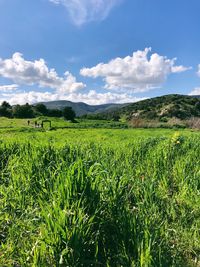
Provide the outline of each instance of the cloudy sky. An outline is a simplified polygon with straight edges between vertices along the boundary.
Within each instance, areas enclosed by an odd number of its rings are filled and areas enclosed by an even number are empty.
[[[19,103],[33,103],[41,101],[59,100],[64,99],[76,102],[82,101],[91,104],[134,102],[141,99],[173,93],[186,94],[200,94],[200,55],[199,51],[200,35],[199,27],[200,23],[200,0],[170,0],[166,1],[156,0],[30,0],[0,0],[0,101],[7,100],[12,104]]]

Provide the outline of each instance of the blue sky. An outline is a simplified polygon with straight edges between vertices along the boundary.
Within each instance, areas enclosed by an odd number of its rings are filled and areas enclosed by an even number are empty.
[[[81,101],[91,104],[97,104],[113,102],[133,102],[145,98],[174,93],[185,94],[200,94],[200,56],[199,52],[200,34],[199,28],[200,22],[199,10],[200,4],[199,0],[170,0],[166,1],[154,0],[28,0],[0,0],[0,101],[6,100],[13,104],[64,99],[77,102]]]

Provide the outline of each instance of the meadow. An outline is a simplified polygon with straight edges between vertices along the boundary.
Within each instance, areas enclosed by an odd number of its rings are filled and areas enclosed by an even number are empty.
[[[75,124],[68,123],[54,119],[54,130],[44,129],[37,129],[27,126],[27,120],[16,120],[0,119],[0,243],[0,266],[20,266],[49,267],[53,266],[74,267],[84,266],[131,267],[189,267],[200,266],[200,135],[199,131],[168,129],[130,129],[119,125],[110,130],[110,122],[99,122],[100,126],[95,127],[97,122],[86,121]]]

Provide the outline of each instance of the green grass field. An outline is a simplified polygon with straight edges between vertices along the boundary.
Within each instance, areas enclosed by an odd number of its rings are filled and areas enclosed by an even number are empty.
[[[172,267],[189,267],[200,266],[200,135],[199,131],[163,129],[111,129],[103,127],[108,122],[102,122],[102,128],[95,129],[96,122],[80,122],[79,126],[56,119],[53,122],[58,129],[49,131],[48,127],[44,130],[27,127],[27,120],[16,120],[0,119],[0,243],[0,267],[20,266],[49,267],[53,266],[72,267],[86,266],[135,267]],[[91,123],[91,128],[86,127]]]

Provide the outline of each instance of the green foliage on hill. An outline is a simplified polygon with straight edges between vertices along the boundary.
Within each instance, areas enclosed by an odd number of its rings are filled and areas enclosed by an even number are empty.
[[[138,114],[138,116],[139,116],[150,119],[167,117],[165,118],[169,118],[174,117],[181,119],[184,119],[189,118],[193,116],[195,116],[199,117],[200,115],[200,99],[194,97],[181,95],[165,95],[167,96],[158,97],[138,102],[139,103],[132,104],[123,109],[123,111],[127,112],[128,118],[130,119]]]
[[[88,115],[87,118],[96,117],[94,118],[109,119],[114,119],[117,117],[124,117],[128,120],[132,120],[134,118],[148,119],[151,120],[157,119],[162,121],[166,121],[170,118],[187,119],[193,117],[200,117],[200,98],[191,96],[179,95],[166,95],[164,96],[148,99],[127,105],[123,107],[109,112],[105,112],[100,114]]]

